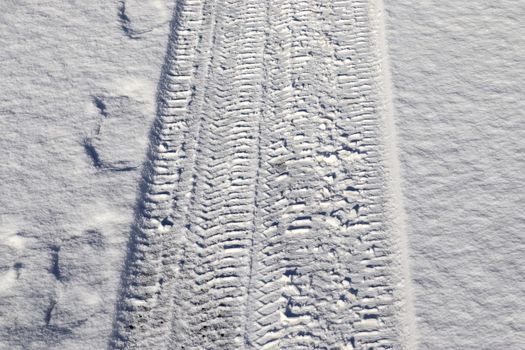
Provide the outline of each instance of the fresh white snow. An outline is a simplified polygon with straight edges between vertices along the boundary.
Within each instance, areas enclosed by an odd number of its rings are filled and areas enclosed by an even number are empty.
[[[523,263],[525,254],[525,107],[523,79],[525,75],[525,27],[522,19],[525,12],[525,3],[518,1],[426,1],[386,0],[388,40],[399,151],[402,166],[403,192],[407,218],[406,223],[410,246],[410,262],[420,349],[525,349],[525,268]]]

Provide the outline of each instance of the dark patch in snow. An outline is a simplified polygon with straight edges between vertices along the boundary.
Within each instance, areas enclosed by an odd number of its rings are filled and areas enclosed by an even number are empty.
[[[375,314],[365,314],[363,317],[364,320],[373,319],[379,319],[379,315]]]
[[[126,5],[125,1],[120,1],[118,5],[118,15],[121,28],[123,32],[128,38],[136,40],[140,39],[141,35],[151,31],[152,30],[148,30],[138,31],[133,28],[131,19],[129,17],[126,12]]]
[[[167,217],[165,218],[161,221],[161,224],[164,226],[170,226],[170,227],[174,225],[174,223],[171,218]]]
[[[293,269],[289,269],[284,272],[284,276],[295,276],[299,275],[297,271],[297,268]]]
[[[85,152],[91,160],[92,164],[96,169],[104,171],[113,172],[125,172],[135,170],[140,166],[119,165],[119,162],[112,164],[108,164],[102,161],[100,156],[96,148],[93,144],[91,138],[85,138],[82,143]]]
[[[103,117],[107,118],[109,115],[108,113],[106,104],[102,98],[98,96],[94,96],[93,98],[93,102],[100,113]]]
[[[60,246],[52,246],[51,249],[51,254],[52,262],[50,271],[55,277],[60,282],[62,278],[59,263],[60,256],[59,258],[60,248]]]
[[[140,166],[127,166],[121,167],[113,166],[109,166],[105,168],[106,171],[113,172],[125,172],[135,170]]]
[[[16,262],[13,266],[16,272],[16,279],[18,280],[20,278],[21,272],[20,270],[24,267],[24,264],[20,262]]]
[[[87,138],[83,140],[83,145],[85,152],[90,158],[94,167],[98,169],[99,168],[103,167],[102,160],[101,162],[100,157],[96,149],[93,145],[91,139]]]
[[[46,326],[49,326],[52,316],[54,308],[55,308],[57,302],[54,299],[50,301],[50,304],[47,309],[45,315],[44,321],[45,321]]]

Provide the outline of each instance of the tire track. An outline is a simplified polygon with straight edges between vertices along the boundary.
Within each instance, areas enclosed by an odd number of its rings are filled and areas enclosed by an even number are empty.
[[[383,227],[382,179],[379,137],[378,100],[373,89],[376,69],[370,43],[371,36],[367,2],[334,1],[325,5],[314,1],[280,2],[273,11],[272,42],[281,44],[273,47],[270,54],[276,58],[269,63],[271,91],[268,130],[263,131],[263,149],[269,149],[262,162],[270,166],[261,170],[261,188],[267,189],[262,195],[254,269],[252,303],[258,306],[249,338],[255,348],[283,349],[342,348],[346,349],[393,348],[397,332],[392,313],[395,302],[392,295],[395,277],[389,269],[392,263],[388,249],[390,244]]]
[[[249,274],[250,244],[252,232],[254,196],[257,171],[257,152],[259,108],[262,61],[263,37],[260,33],[263,26],[259,4],[247,1],[225,1],[217,10],[217,16],[222,21],[215,45],[217,50],[206,89],[205,104],[209,107],[203,114],[203,127],[194,176],[195,180],[195,192],[190,205],[191,216],[187,224],[191,245],[187,247],[187,259],[179,279],[184,294],[178,297],[180,302],[175,310],[177,317],[173,326],[177,348],[238,348],[242,346],[244,309]]]
[[[176,221],[180,222],[184,215],[188,191],[191,187],[189,170],[192,166],[195,155],[195,141],[199,135],[198,111],[202,106],[203,86],[206,79],[214,18],[205,16],[211,3],[191,0],[177,2],[163,75],[159,90],[158,117],[152,131],[149,162],[146,166],[143,195],[135,229],[133,233],[123,281],[123,286],[115,323],[115,333],[111,344],[113,348],[143,348],[148,347],[163,348],[167,346],[171,321],[175,275],[179,267],[180,251],[184,250],[185,238],[181,229],[174,226]]]
[[[112,346],[116,348],[194,349],[388,349],[399,348],[398,297],[394,292],[399,283],[393,240],[387,226],[382,130],[381,68],[374,44],[376,29],[368,0],[276,0],[179,0],[175,12],[163,82],[160,86],[158,117],[152,135],[149,170],[124,275]]]

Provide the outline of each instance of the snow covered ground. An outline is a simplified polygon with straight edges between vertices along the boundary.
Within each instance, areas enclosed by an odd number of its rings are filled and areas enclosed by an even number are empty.
[[[136,205],[136,196],[141,166],[146,153],[147,137],[155,112],[155,93],[164,57],[172,3],[126,1],[126,9],[117,1],[17,1],[0,1],[0,131],[1,194],[0,199],[0,349],[101,349],[106,347],[111,330],[120,272]]]
[[[398,141],[403,168],[403,189],[411,254],[412,279],[421,349],[525,349],[525,268],[523,262],[525,250],[525,86],[522,81],[525,76],[525,28],[522,18],[525,13],[525,3],[514,1],[387,1],[388,35],[393,82],[395,113],[399,134]]]
[[[521,21],[525,6],[515,1],[384,1],[366,0],[300,1],[66,0],[6,0],[0,6],[0,349],[103,349],[108,348],[239,349],[525,349],[524,269],[521,263],[525,248],[524,84],[525,29]]]

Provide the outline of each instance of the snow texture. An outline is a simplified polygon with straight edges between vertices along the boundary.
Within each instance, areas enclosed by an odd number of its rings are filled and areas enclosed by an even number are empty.
[[[525,6],[514,1],[355,0],[92,0],[5,0],[0,2],[0,233],[0,349],[339,349],[343,350],[416,349],[525,349],[524,266],[520,263],[525,250],[524,180],[525,166],[524,84],[525,29],[522,22]]]
[[[147,137],[155,112],[155,93],[165,52],[168,22],[173,4],[159,2],[159,10],[136,2],[127,6],[133,13],[164,13],[163,21],[137,19],[136,27],[155,29],[140,35],[140,40],[131,40],[121,30],[118,1],[57,1],[18,0],[0,2],[0,132],[0,189],[0,349],[106,349],[111,331],[120,273],[136,205],[137,185],[148,142]]]
[[[130,244],[112,344],[114,348],[224,349],[255,348],[273,349],[326,348],[351,349],[387,349],[404,347],[402,276],[388,205],[387,175],[383,136],[385,109],[378,11],[374,3],[363,2],[323,4],[311,1],[254,1],[227,1],[180,1],[175,10],[165,67],[159,91],[159,108],[151,139],[140,210]]]
[[[524,1],[428,1],[386,0],[389,45],[398,136],[399,153],[401,158],[407,222],[420,349],[525,349],[525,266],[523,262],[525,251],[525,105],[524,64],[525,50]]]

